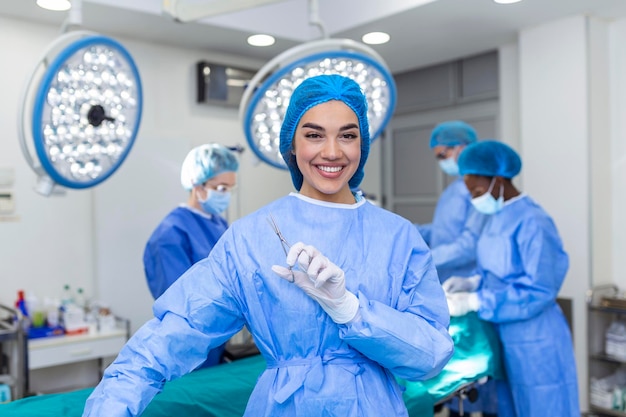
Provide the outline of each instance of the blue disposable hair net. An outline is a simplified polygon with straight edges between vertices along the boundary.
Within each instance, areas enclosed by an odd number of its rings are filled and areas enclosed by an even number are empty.
[[[458,159],[459,171],[461,175],[471,174],[492,177],[497,176],[507,178],[514,178],[521,170],[522,163],[519,154],[509,146],[501,142],[493,140],[484,140],[467,146],[461,153]]]
[[[202,184],[208,180],[222,173],[229,172],[237,172],[239,165],[239,161],[234,153],[226,147],[215,143],[211,143],[198,146],[191,150],[184,159],[181,169],[181,183],[184,189],[191,190],[194,186]]]
[[[470,125],[462,121],[456,120],[442,122],[436,126],[431,133],[430,146],[431,149],[439,145],[444,146],[468,145],[477,141],[477,135],[475,129]]]
[[[320,75],[305,79],[293,92],[280,130],[280,151],[290,171],[295,188],[300,191],[303,181],[303,177],[297,165],[296,159],[292,152],[292,144],[295,131],[303,114],[316,105],[333,100],[340,100],[353,110],[358,118],[361,138],[361,153],[359,165],[354,175],[348,182],[351,189],[357,188],[364,176],[363,168],[368,156],[370,148],[370,140],[369,125],[367,117],[367,101],[358,83],[348,77],[337,75]]]

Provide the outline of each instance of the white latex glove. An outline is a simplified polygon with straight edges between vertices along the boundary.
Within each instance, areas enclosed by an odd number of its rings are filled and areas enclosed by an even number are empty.
[[[450,314],[450,316],[462,316],[468,313],[473,311],[477,311],[480,307],[480,301],[476,292],[458,292],[456,293],[450,293],[446,294],[446,296]]]
[[[476,291],[480,283],[481,279],[480,275],[475,275],[470,277],[465,277],[453,276],[447,279],[442,285],[442,287],[446,293],[467,292],[472,292]]]
[[[297,285],[309,296],[318,302],[335,323],[342,324],[347,323],[354,319],[357,314],[359,305],[357,297],[345,289],[345,276],[343,270],[331,262],[314,247],[300,242],[291,246],[286,259],[287,264],[292,267],[297,263],[301,271],[290,269],[277,265],[272,266],[272,270],[282,278]]]

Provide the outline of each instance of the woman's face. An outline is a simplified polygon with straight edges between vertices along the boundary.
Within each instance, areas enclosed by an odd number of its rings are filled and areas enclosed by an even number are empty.
[[[294,134],[293,149],[298,166],[303,176],[303,182],[300,192],[303,195],[320,200],[331,202],[351,204],[356,202],[349,187],[348,183],[358,168],[361,155],[361,138],[358,117],[347,105],[340,101],[333,100],[315,106],[308,110],[301,118]]]

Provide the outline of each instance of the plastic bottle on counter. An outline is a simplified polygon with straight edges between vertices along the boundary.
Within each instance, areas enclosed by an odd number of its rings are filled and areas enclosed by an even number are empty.
[[[15,307],[21,312],[24,317],[29,317],[29,314],[23,290],[19,290],[18,293],[18,299],[16,300]]]
[[[82,310],[86,310],[87,306],[87,303],[83,288],[78,288],[77,290],[77,294],[74,302],[78,307],[84,309]]]
[[[69,284],[65,284],[67,285],[64,285],[61,301],[62,306],[66,306],[70,304],[74,304],[74,298],[72,294],[71,289]]]

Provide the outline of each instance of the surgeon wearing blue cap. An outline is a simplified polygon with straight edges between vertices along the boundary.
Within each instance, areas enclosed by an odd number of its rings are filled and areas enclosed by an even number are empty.
[[[366,100],[357,82],[339,75],[321,75],[306,79],[293,91],[280,134],[280,149],[297,190],[232,223],[208,256],[186,272],[154,303],[154,317],[133,335],[87,401],[83,416],[138,416],[166,382],[186,374],[202,362],[208,350],[222,344],[246,325],[268,365],[256,382],[244,415],[249,417],[266,416],[314,417],[409,416],[396,377],[418,381],[438,375],[453,353],[453,341],[448,333],[449,317],[447,303],[426,245],[411,222],[372,204],[354,191],[362,180],[370,145]]]
[[[451,277],[465,277],[463,283],[477,282],[479,278],[476,274],[476,243],[486,220],[487,216],[477,211],[471,204],[471,197],[459,172],[457,161],[459,156],[465,147],[477,141],[479,136],[471,125],[461,120],[451,120],[437,124],[431,133],[430,145],[442,171],[454,180],[444,189],[437,202],[432,223],[416,225],[429,244],[440,281],[444,282]],[[472,402],[467,399],[463,401],[463,413],[481,412],[484,417],[493,417],[497,411],[497,404],[495,382],[490,380],[478,388],[478,398]],[[449,417],[460,416],[458,398],[453,398],[447,405]]]
[[[416,225],[422,235],[431,248],[433,259],[442,283],[452,276],[471,277],[475,272],[475,244],[486,219],[484,215],[476,211],[470,203],[471,197],[459,173],[457,159],[463,149],[468,145],[477,141],[477,134],[473,127],[465,122],[458,120],[453,120],[439,123],[431,132],[430,146],[443,172],[455,179],[446,188],[440,196],[436,205],[432,223]]]
[[[475,310],[481,319],[494,323],[502,343],[507,381],[498,381],[498,417],[549,416],[580,417],[576,369],[571,332],[556,299],[569,267],[568,258],[553,220],[531,197],[517,190],[511,181],[521,170],[522,163],[518,154],[506,144],[489,140],[469,145],[459,157],[459,170],[471,195],[474,207],[489,217],[477,244],[477,262],[480,279],[477,285],[466,286],[467,280],[454,283],[452,278],[444,283],[451,315],[456,316]]]
[[[194,263],[206,257],[229,225],[222,214],[229,206],[232,188],[236,185],[236,175],[239,165],[236,154],[222,144],[208,143],[193,148],[187,155],[182,164],[180,178],[182,187],[189,192],[187,202],[176,207],[164,218],[151,235],[145,247],[143,258],[145,274],[151,294],[156,299]]]

